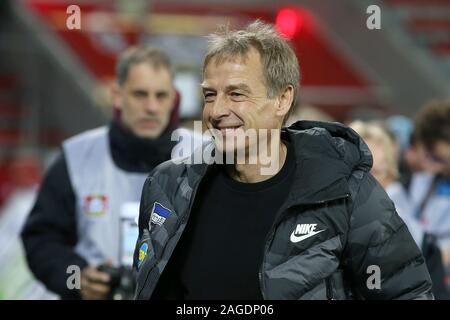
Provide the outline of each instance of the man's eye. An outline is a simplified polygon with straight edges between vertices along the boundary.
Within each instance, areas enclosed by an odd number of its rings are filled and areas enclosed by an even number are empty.
[[[133,95],[138,98],[140,98],[147,97],[147,93],[142,91],[137,91],[133,92]]]
[[[213,100],[215,96],[215,94],[211,93],[205,93],[204,96],[205,101],[209,102]]]
[[[165,92],[160,92],[162,93],[157,93],[156,95],[157,99],[161,100],[167,98],[168,98],[169,94]]]
[[[230,95],[233,100],[235,100],[239,101],[244,99],[245,97],[245,95],[241,93],[237,92],[231,92]]]

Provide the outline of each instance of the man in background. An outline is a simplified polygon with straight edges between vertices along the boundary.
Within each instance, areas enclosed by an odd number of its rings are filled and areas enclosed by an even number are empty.
[[[112,296],[112,272],[102,272],[102,268],[131,266],[134,247],[137,236],[135,218],[138,214],[138,206],[143,184],[150,171],[161,162],[170,159],[173,143],[170,138],[172,131],[178,126],[177,94],[174,88],[170,60],[166,53],[156,48],[148,47],[135,47],[129,49],[120,56],[117,66],[117,84],[113,91],[114,102],[118,109],[114,118],[109,125],[82,133],[63,142],[61,155],[50,168],[45,176],[37,199],[22,232],[22,237],[30,268],[36,277],[63,299],[104,299]],[[81,268],[81,290],[70,290],[67,285],[69,265]]]

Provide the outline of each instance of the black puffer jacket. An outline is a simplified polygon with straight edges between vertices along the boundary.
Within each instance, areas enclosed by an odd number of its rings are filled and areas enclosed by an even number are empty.
[[[340,124],[308,121],[301,121],[282,131],[282,139],[290,141],[295,151],[296,169],[294,181],[287,200],[280,209],[264,244],[264,260],[260,268],[260,286],[264,299],[432,299],[430,278],[422,255],[405,225],[396,212],[393,204],[382,188],[368,172],[372,164],[372,158],[368,148],[355,132]],[[136,248],[135,263],[137,274],[137,299],[149,299],[189,220],[189,216],[198,186],[209,167],[205,164],[201,165],[176,164],[169,161],[157,167],[147,180],[142,195],[139,225],[140,233]],[[165,220],[161,225],[150,222],[150,214],[156,201],[170,211],[165,211]],[[377,286],[378,270],[380,282]]]

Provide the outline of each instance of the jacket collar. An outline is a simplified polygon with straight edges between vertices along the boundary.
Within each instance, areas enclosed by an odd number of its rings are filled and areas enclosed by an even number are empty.
[[[312,121],[298,121],[289,127],[282,129],[281,138],[290,142],[295,153],[296,165],[293,183],[287,201],[288,206],[313,204],[325,202],[336,199],[347,197],[350,193],[347,181],[353,171],[357,169],[369,171],[372,165],[372,156],[367,146],[359,136],[351,129],[339,123]],[[199,165],[190,165],[188,172],[188,181],[191,186],[197,186],[213,165],[201,164]]]

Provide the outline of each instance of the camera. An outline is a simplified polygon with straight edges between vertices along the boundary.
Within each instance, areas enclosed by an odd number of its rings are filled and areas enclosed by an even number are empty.
[[[120,266],[122,267],[116,267],[108,265],[101,265],[98,267],[98,271],[103,272],[109,274],[110,278],[111,278],[109,283],[111,290],[108,296],[108,299],[113,300],[132,300],[134,297],[135,285],[135,281],[132,269],[129,267]]]

